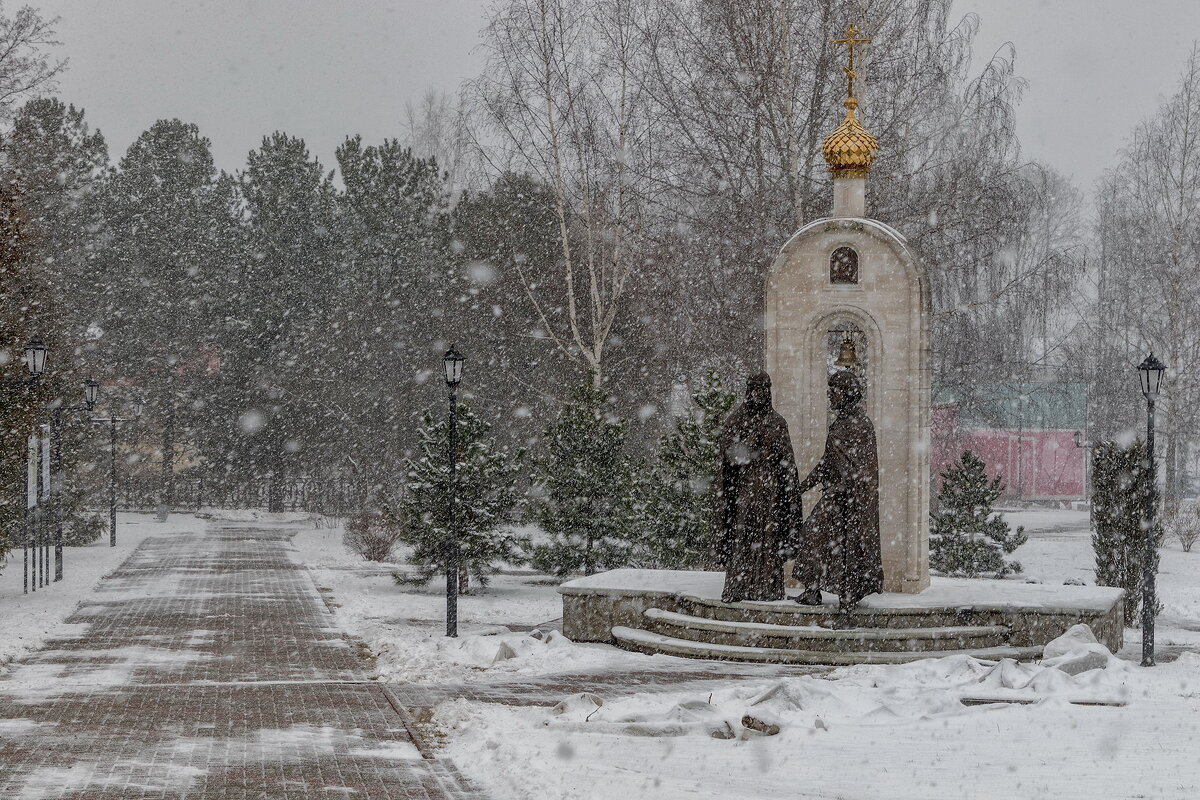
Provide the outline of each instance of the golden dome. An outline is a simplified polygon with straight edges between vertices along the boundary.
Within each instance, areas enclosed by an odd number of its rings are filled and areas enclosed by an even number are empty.
[[[878,149],[878,141],[855,119],[855,110],[858,104],[854,96],[848,96],[843,103],[848,112],[840,125],[824,140],[822,148],[823,155],[834,178],[865,178],[873,161],[873,155]]]

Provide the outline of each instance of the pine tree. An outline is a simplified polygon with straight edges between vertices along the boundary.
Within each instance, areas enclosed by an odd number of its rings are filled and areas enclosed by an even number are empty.
[[[97,295],[105,290],[92,271],[90,256],[103,224],[97,202],[109,156],[102,136],[89,128],[82,111],[50,97],[28,101],[18,113],[3,143],[6,181],[19,214],[19,253],[7,246],[5,256],[17,255],[25,264],[13,264],[7,256],[3,265],[5,291],[24,296],[17,306],[26,321],[24,329],[44,340],[52,353],[53,369],[41,379],[36,392],[44,397],[66,397],[66,405],[77,405],[79,382],[85,377],[105,377],[96,367],[80,368],[88,359],[88,351],[79,344],[90,339],[87,329],[95,318]],[[90,516],[83,511],[88,497],[83,485],[95,451],[89,446],[94,427],[73,414],[65,413],[54,435],[62,458],[57,499],[69,545],[77,543],[71,532],[88,527]],[[24,485],[25,434],[11,436],[20,484]],[[33,399],[33,392],[23,391],[9,399],[23,403]],[[25,339],[18,338],[10,352],[19,353]]]
[[[534,568],[560,576],[576,573],[591,574],[599,570],[626,566],[631,560],[636,528],[634,490],[635,466],[624,452],[628,423],[610,413],[608,393],[592,385],[590,378],[574,390],[571,400],[563,406],[556,420],[548,425],[544,435],[545,453],[536,463],[535,496],[531,504],[531,518],[540,525],[549,540],[533,547]]]
[[[428,367],[437,367],[436,357],[449,343],[430,345],[454,329],[470,342],[474,329],[449,323],[448,312],[463,286],[455,281],[448,234],[447,188],[435,160],[417,155],[392,138],[377,145],[365,145],[359,136],[347,138],[335,153],[344,189],[338,196],[339,223],[343,229],[343,266],[325,281],[333,305],[328,338],[335,350],[345,355],[329,363],[337,380],[330,384],[332,402],[348,409],[353,419],[370,418],[373,424],[364,427],[333,415],[322,421],[323,437],[334,448],[348,448],[361,466],[355,470],[363,481],[386,482],[386,464],[400,460],[419,447],[416,431],[421,419],[405,395],[417,389],[414,379]],[[351,381],[359,390],[347,398],[337,387]],[[487,387],[473,386],[483,396],[493,397]]]
[[[1144,549],[1145,545],[1143,527],[1149,476],[1145,443],[1139,441],[1126,448],[1110,441],[1098,444],[1093,451],[1093,508],[1094,528],[1092,539],[1096,567],[1095,571],[1097,585],[1125,588],[1124,614],[1126,625],[1136,622],[1141,595]]]
[[[967,449],[958,462],[947,467],[942,473],[942,486],[939,494],[938,511],[933,513],[929,543],[931,567],[941,573],[974,577],[987,573],[1002,577],[1011,572],[1019,573],[1022,568],[1018,561],[1005,561],[1004,556],[1012,552],[1028,540],[1023,528],[1019,527],[1013,533],[999,512],[993,516],[992,505],[1005,489],[1000,475],[989,481],[983,460]]]
[[[673,430],[661,438],[656,468],[652,480],[647,483],[643,526],[648,534],[646,563],[658,567],[677,569],[695,569],[705,565],[711,556],[712,488],[721,432],[735,396],[723,387],[716,371],[710,368],[702,384],[692,395],[693,411],[677,419]]]
[[[228,372],[250,407],[265,413],[262,427],[234,438],[231,447],[250,470],[271,475],[268,508],[282,512],[284,475],[303,471],[298,452],[325,453],[320,446],[330,421],[323,405],[312,397],[328,379],[328,365],[338,363],[343,353],[329,346],[329,287],[339,273],[340,230],[336,210],[336,192],[330,175],[301,139],[278,132],[263,138],[261,148],[248,154],[247,169],[239,175],[239,189],[244,201],[248,225],[247,240],[251,255],[241,268],[242,288],[229,310],[241,319],[253,320],[253,325],[227,340],[227,349],[238,352],[237,366]],[[236,404],[230,417],[246,410]]]
[[[519,467],[524,454],[510,452],[490,435],[491,425],[477,416],[465,402],[457,405],[456,436],[455,527],[460,547],[459,592],[467,592],[471,574],[485,587],[488,575],[495,573],[498,562],[524,564],[526,541],[509,527],[517,521],[520,506]],[[396,576],[400,583],[425,583],[446,568],[449,474],[448,454],[449,420],[428,410],[422,416],[420,431],[420,454],[406,461],[405,490],[399,501],[385,505],[385,514],[398,525],[400,541],[415,548],[409,560],[419,569],[416,578]]]

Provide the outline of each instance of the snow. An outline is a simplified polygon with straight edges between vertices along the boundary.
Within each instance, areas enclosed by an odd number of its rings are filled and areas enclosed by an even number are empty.
[[[1038,609],[1075,608],[1102,611],[1110,609],[1121,591],[1107,587],[1035,584],[1022,581],[948,578],[932,577],[930,587],[918,594],[885,593],[868,596],[858,606],[864,609],[934,609],[970,606],[982,609]],[[600,593],[622,595],[645,594],[659,595],[676,594],[716,601],[720,601],[724,574],[719,572],[619,569],[573,580],[563,584],[559,591],[565,594],[585,594]],[[776,603],[747,600],[744,605],[757,608],[768,607]],[[797,606],[790,601],[778,601],[785,609],[795,611]],[[836,604],[836,598],[827,594],[825,603]]]
[[[294,559],[308,567],[316,583],[335,606],[335,618],[343,630],[366,643],[375,659],[373,678],[396,682],[432,682],[474,680],[509,680],[518,675],[543,675],[577,671],[632,669],[645,662],[645,657],[604,645],[570,643],[556,629],[562,610],[556,582],[542,575],[504,574],[494,576],[486,589],[458,597],[459,638],[446,638],[444,584],[436,581],[425,587],[399,586],[391,577],[394,572],[407,570],[402,561],[374,564],[348,552],[341,542],[342,528],[301,528],[292,541]],[[682,659],[663,659],[688,664]]]
[[[918,662],[907,666],[845,668],[829,678],[810,677],[714,684],[700,689],[636,694],[602,703],[568,703],[565,711],[545,707],[521,708],[454,700],[437,707],[433,722],[450,736],[446,752],[500,800],[550,797],[595,800],[756,797],[956,799],[967,797],[1189,797],[1200,791],[1200,773],[1191,754],[1200,706],[1200,657],[1191,654],[1152,672],[1127,665],[1070,676],[1055,669],[1004,661],[996,665],[963,656]],[[782,728],[777,736],[762,736],[741,724],[747,714]],[[989,694],[1034,702],[963,705],[963,696]],[[1109,700],[1129,697],[1128,706],[1079,706],[1070,700]]]
[[[68,547],[64,549],[64,579],[23,595],[23,573],[22,550],[11,550],[0,574],[0,605],[5,611],[0,617],[0,671],[13,660],[38,649],[50,638],[72,638],[82,632],[84,626],[63,624],[80,602],[88,599],[100,579],[117,568],[146,537],[178,533],[195,527],[197,523],[190,515],[174,515],[166,522],[156,522],[151,514],[121,513],[118,517],[117,547],[110,547],[107,532],[99,541],[84,547]]]
[[[457,698],[437,702],[431,719],[444,755],[497,800],[545,798],[600,800],[754,797],[948,799],[970,797],[1192,797],[1200,793],[1200,770],[1193,753],[1200,727],[1200,553],[1185,554],[1172,542],[1163,548],[1159,588],[1166,611],[1159,619],[1160,666],[1148,671],[1137,666],[1141,632],[1127,629],[1125,650],[1115,656],[1077,627],[1050,645],[1051,657],[1038,664],[956,655],[899,665],[862,665],[799,676],[760,666],[641,655],[602,645],[571,643],[546,624],[562,612],[554,584],[537,575],[502,575],[485,592],[461,598],[462,634],[456,641],[444,637],[442,585],[418,589],[396,586],[390,574],[404,563],[372,565],[344,552],[337,529],[302,529],[293,540],[297,560],[307,564],[334,607],[338,624],[365,641],[377,657],[376,678],[400,682],[483,684],[568,674],[605,676],[586,695],[551,696],[545,706],[510,705]],[[973,598],[995,603],[997,593],[1047,602],[1063,590],[1077,598],[1096,595],[1086,511],[1027,511],[1010,513],[1011,523],[1026,525],[1031,540],[1014,554],[1027,570],[1014,580],[966,582]],[[739,676],[739,680],[702,679],[657,691],[637,691],[642,672],[697,669]],[[700,589],[714,577],[641,572],[633,591]],[[626,673],[631,677],[620,693],[606,687]],[[765,730],[780,726],[777,736],[749,730],[742,719]],[[610,575],[572,581],[583,590]],[[938,586],[959,587],[964,581],[934,582]],[[1068,578],[1088,586],[1062,586]]]

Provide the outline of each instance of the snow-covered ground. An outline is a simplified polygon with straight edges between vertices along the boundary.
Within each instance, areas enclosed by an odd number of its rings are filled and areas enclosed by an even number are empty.
[[[166,522],[158,522],[151,514],[121,513],[118,517],[118,544],[110,548],[107,527],[101,540],[84,547],[67,547],[64,551],[64,579],[27,594],[23,593],[23,556],[20,548],[10,552],[0,572],[0,669],[16,658],[40,647],[48,637],[69,633],[64,621],[80,601],[91,594],[98,580],[119,566],[146,537],[193,528],[199,523],[190,515],[174,515]],[[51,576],[53,572],[53,555],[51,555]]]
[[[1092,585],[1095,579],[1090,523],[1087,511],[1023,511],[1006,513],[1005,518],[1011,526],[1024,525],[1030,540],[1012,556],[1022,563],[1025,572],[1019,578],[1038,580],[1045,583],[1062,583],[1073,578]],[[1156,644],[1168,659],[1181,648],[1200,649],[1200,546],[1185,554],[1176,540],[1167,540],[1160,551],[1160,568],[1156,582],[1158,598],[1163,608],[1156,622]],[[1131,658],[1140,658],[1140,630],[1126,630],[1126,647],[1122,652]]]
[[[692,682],[669,690],[605,696],[604,682],[597,681],[595,696],[565,697],[559,706],[516,706],[459,699],[443,701],[434,710],[433,722],[445,735],[446,754],[497,798],[773,798],[952,798],[1043,797],[1076,798],[1182,798],[1200,795],[1200,766],[1194,757],[1200,730],[1200,552],[1185,554],[1173,541],[1163,549],[1159,589],[1164,612],[1159,621],[1160,666],[1150,671],[1136,666],[1141,631],[1128,630],[1120,659],[1093,652],[1096,667],[1073,675],[1054,666],[983,662],[959,656],[900,666],[852,667],[812,676],[769,675],[758,668],[714,664],[714,670],[762,676],[736,681]],[[295,538],[296,555],[335,604],[340,625],[366,642],[377,657],[377,677],[392,681],[484,683],[570,673],[600,675],[694,668],[698,662],[628,653],[607,646],[570,643],[557,633],[528,631],[561,615],[561,606],[552,582],[535,575],[500,575],[486,591],[460,599],[461,638],[443,637],[444,600],[440,584],[418,589],[396,585],[390,575],[397,566],[368,564],[343,550],[339,529],[305,529]],[[1022,511],[1008,513],[1009,523],[1025,525],[1031,540],[1015,554],[1026,569],[1019,579],[1059,584],[1070,579],[1094,582],[1087,512]],[[777,735],[763,735],[742,724],[746,713],[781,729]],[[967,705],[1003,696],[1021,703]]]
[[[376,659],[376,678],[399,682],[425,682],[510,679],[517,675],[538,675],[598,669],[636,669],[646,658],[607,646],[569,643],[553,630],[561,616],[561,598],[556,589],[558,582],[541,575],[505,574],[492,577],[487,588],[460,596],[458,606],[460,638],[445,638],[445,584],[435,581],[426,587],[398,586],[391,574],[403,568],[403,550],[397,552],[396,563],[381,564],[366,562],[343,547],[341,528],[305,528],[293,540],[297,560],[308,565],[319,588],[337,607],[337,619],[344,630],[367,643]],[[682,659],[665,659],[686,664]]]
[[[962,656],[900,666],[845,668],[830,676],[714,683],[706,687],[633,695],[597,706],[590,697],[567,698],[559,707],[519,707],[454,700],[440,705],[433,721],[449,733],[448,755],[495,797],[597,800],[640,798],[955,798],[1190,798],[1200,793],[1200,770],[1194,757],[1200,711],[1200,656],[1190,654],[1150,672],[1125,663],[1072,678],[1050,667],[986,664]],[[1026,682],[1037,684],[1041,703],[964,706],[960,699],[990,685],[1022,686]],[[762,736],[741,724],[748,713],[780,726],[779,735]],[[1087,698],[1128,698],[1126,707],[1071,705],[1065,697]]]

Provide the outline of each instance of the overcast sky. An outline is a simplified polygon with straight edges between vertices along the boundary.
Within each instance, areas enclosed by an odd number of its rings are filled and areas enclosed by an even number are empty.
[[[264,134],[278,129],[303,137],[328,168],[336,145],[350,132],[374,141],[400,133],[405,102],[416,101],[428,88],[452,89],[480,68],[479,33],[485,0],[28,0],[49,15],[62,17],[59,30],[71,67],[61,80],[61,97],[86,108],[89,120],[104,132],[115,161],[139,133],[159,118],[176,117],[196,123],[212,141],[218,167],[237,170]],[[1087,190],[1111,160],[1134,124],[1151,113],[1163,96],[1172,92],[1195,36],[1200,38],[1200,0],[957,0],[958,13],[976,12],[983,19],[976,52],[985,57],[1010,40],[1017,47],[1017,70],[1030,84],[1017,118],[1025,153],[1070,174]]]

